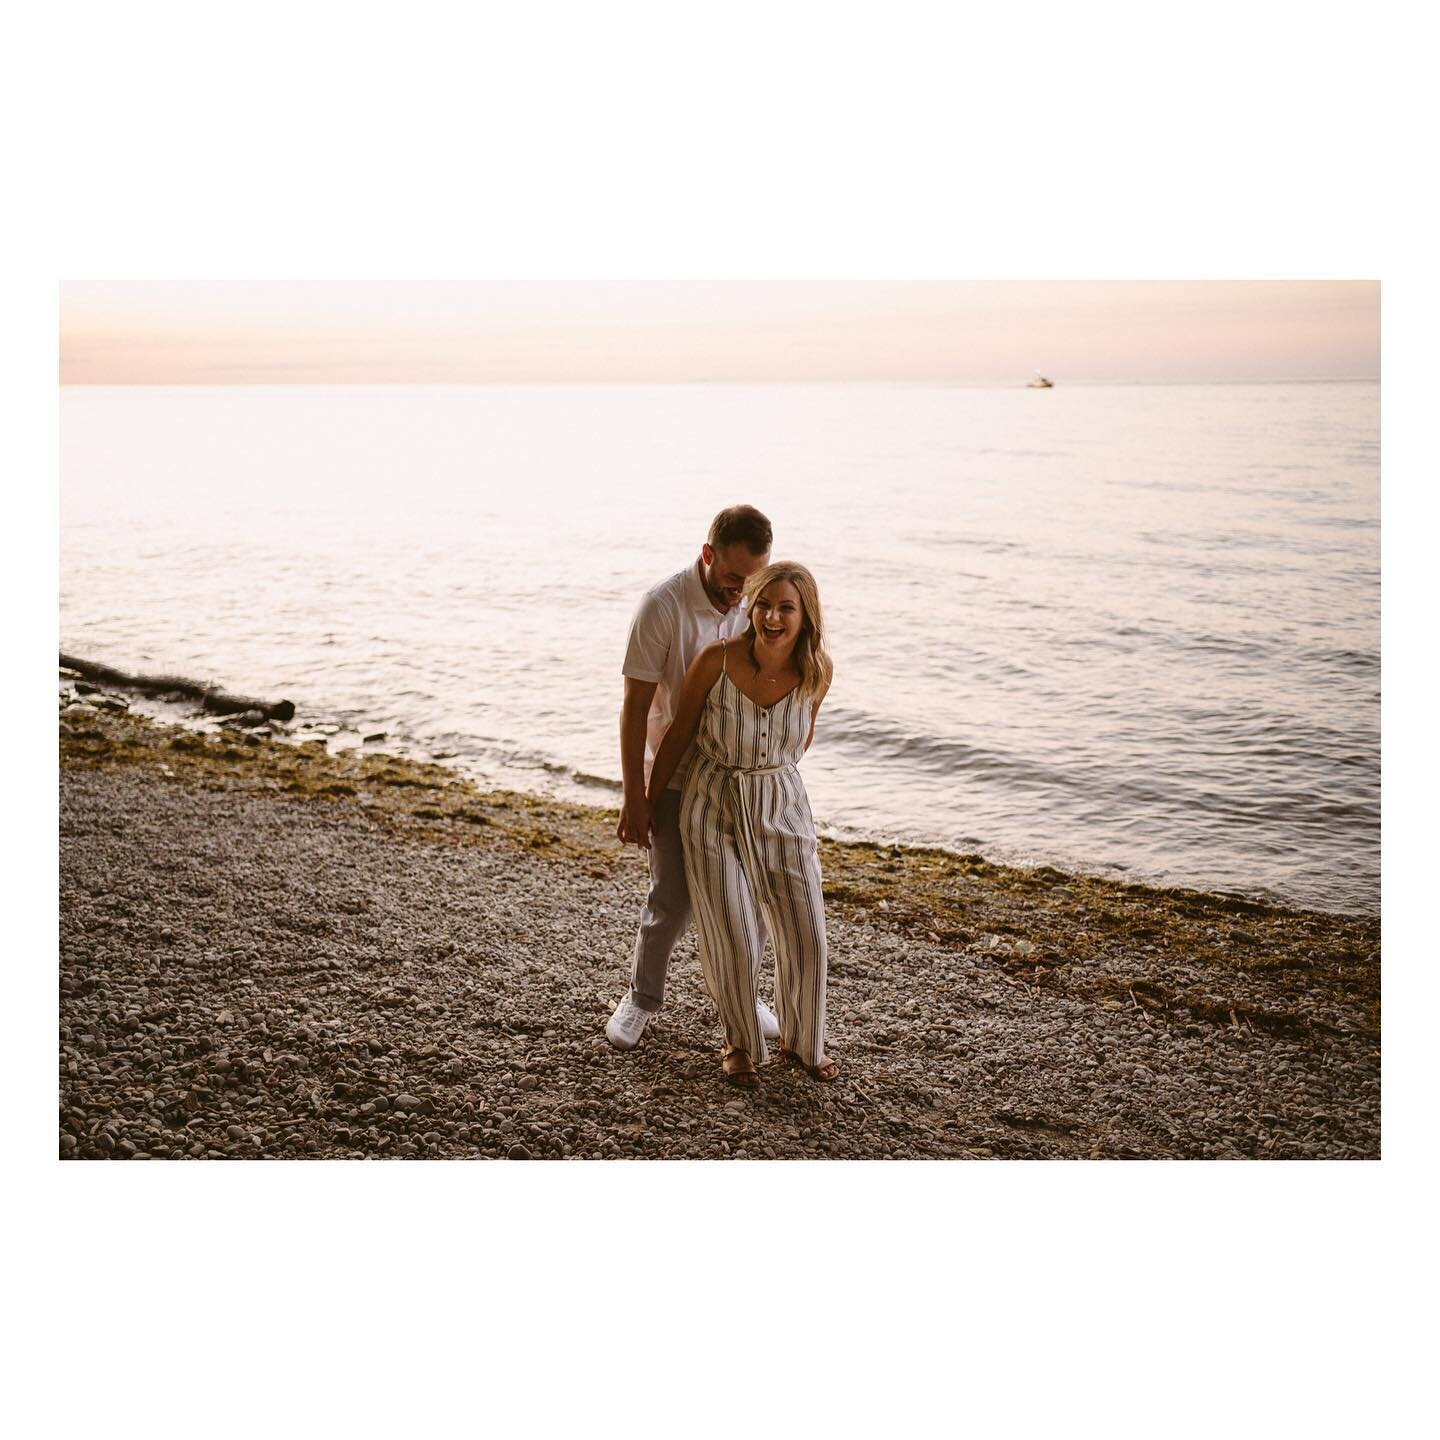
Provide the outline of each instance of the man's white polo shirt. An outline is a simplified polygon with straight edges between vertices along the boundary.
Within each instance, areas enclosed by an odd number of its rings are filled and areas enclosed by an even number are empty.
[[[659,745],[671,723],[687,669],[702,649],[722,638],[732,638],[746,631],[749,617],[743,602],[722,615],[715,607],[704,589],[697,561],[649,590],[641,601],[631,622],[622,674],[640,681],[659,683],[648,715],[644,771],[647,785]],[[692,751],[687,750],[667,788],[680,789]]]

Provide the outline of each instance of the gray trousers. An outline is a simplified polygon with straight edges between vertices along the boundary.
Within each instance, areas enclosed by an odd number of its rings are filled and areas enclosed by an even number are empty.
[[[649,853],[651,885],[641,912],[633,958],[631,998],[638,1007],[652,1013],[662,1008],[668,964],[673,948],[691,923],[692,910],[686,876],[680,826],[681,790],[670,788],[663,793],[654,808],[654,826]],[[757,916],[762,951],[767,938],[763,917]]]

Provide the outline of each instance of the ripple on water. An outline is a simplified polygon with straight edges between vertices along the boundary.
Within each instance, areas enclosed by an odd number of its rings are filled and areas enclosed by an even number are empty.
[[[618,788],[616,730],[624,634],[638,594],[693,555],[707,514],[734,499],[734,475],[777,522],[777,552],[802,557],[821,579],[838,673],[804,771],[817,816],[839,829],[1177,883],[1279,895],[1296,903],[1365,911],[1379,904],[1378,386],[1097,387],[1051,394],[928,387],[564,387],[388,392],[384,389],[67,390],[62,398],[61,634],[66,649],[125,669],[173,671],[295,701],[305,716],[435,755],[481,779],[611,802]]]

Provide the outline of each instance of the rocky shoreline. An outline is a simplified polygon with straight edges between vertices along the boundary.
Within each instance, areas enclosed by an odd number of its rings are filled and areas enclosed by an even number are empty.
[[[130,715],[123,696],[66,686],[60,694],[60,1154],[62,1158],[1378,1158],[1380,1151],[1380,923],[1180,890],[1158,890],[927,850],[821,842],[830,943],[829,1047],[843,1073],[830,1087],[772,1060],[761,1092],[743,1094],[722,1083],[715,1021],[689,938],[676,951],[667,1006],[634,1053],[611,1050],[601,1030],[624,986],[645,873],[640,853],[613,840],[615,814],[507,792],[484,792],[441,766],[279,742],[271,725],[199,734]]]

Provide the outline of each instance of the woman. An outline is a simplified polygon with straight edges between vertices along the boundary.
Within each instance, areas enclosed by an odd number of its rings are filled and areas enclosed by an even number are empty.
[[[839,1066],[824,1053],[826,948],[823,902],[814,821],[796,765],[813,740],[816,715],[834,671],[826,648],[817,587],[808,569],[792,562],[775,562],[746,582],[750,622],[744,636],[711,645],[697,656],[686,676],[673,721],[656,754],[648,790],[653,805],[693,741],[697,747],[684,784],[680,815],[686,871],[703,974],[724,1026],[723,1071],[729,1082],[751,1089],[760,1084],[756,1061],[767,1057],[756,1014],[757,985],[764,941],[757,919],[763,913],[776,947],[776,1005],[782,1049],[818,1080],[834,1081]]]

